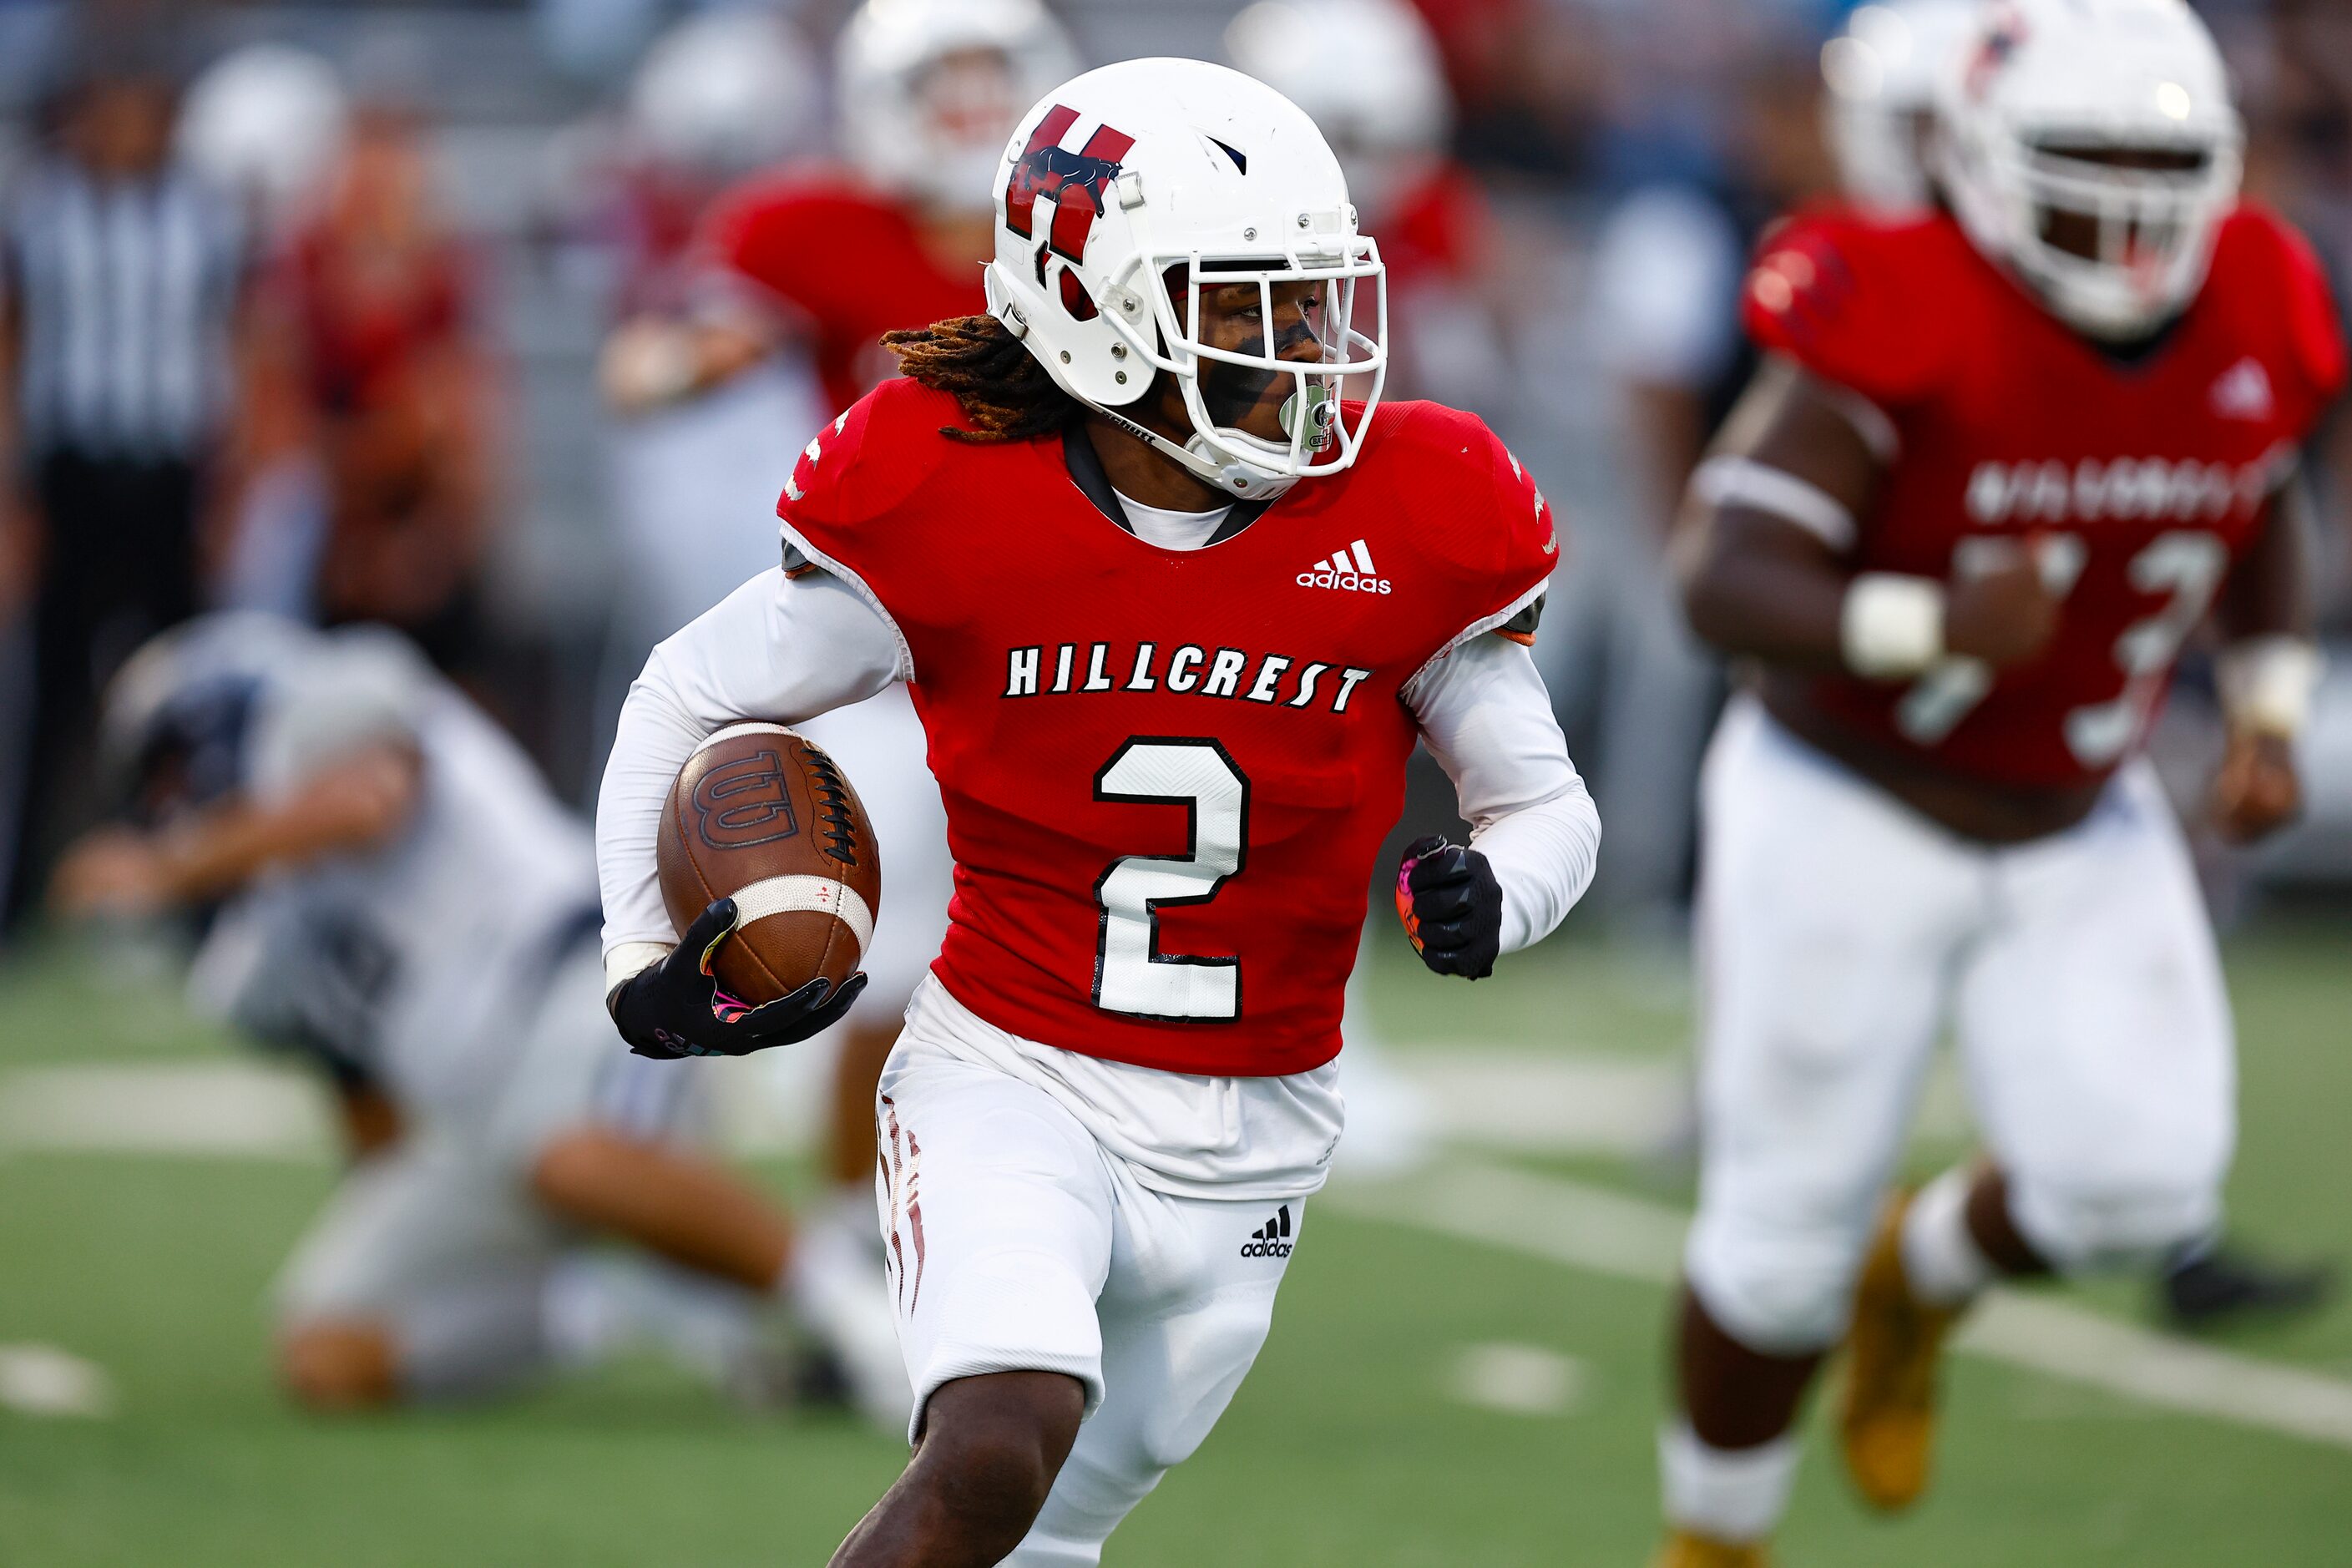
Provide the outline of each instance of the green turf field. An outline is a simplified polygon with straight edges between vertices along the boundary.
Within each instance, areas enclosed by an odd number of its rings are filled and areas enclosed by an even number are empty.
[[[893,1446],[840,1421],[748,1417],[656,1366],[631,1363],[498,1408],[333,1422],[296,1415],[267,1386],[262,1297],[273,1268],[333,1177],[318,1159],[27,1150],[0,1150],[0,1344],[55,1346],[102,1367],[114,1388],[110,1415],[44,1417],[0,1410],[0,1565],[816,1564],[898,1468]],[[1685,1194],[1652,1166],[1572,1151],[1451,1152],[1431,1178],[1314,1201],[1266,1352],[1221,1428],[1112,1542],[1111,1564],[1638,1565],[1654,1531],[1650,1441],[1659,1401],[1659,1225]],[[2263,1405],[2230,1423],[2015,1364],[2015,1356],[1958,1361],[1941,1484],[1915,1519],[1888,1525],[1861,1516],[1816,1444],[1783,1544],[1791,1565],[2352,1564],[2352,1431],[2332,1443],[2266,1429]],[[2243,1041],[2245,1139],[2233,1194],[2240,1229],[2276,1249],[2352,1258],[2343,1120],[2352,1102],[2352,928],[2309,923],[2270,928],[2231,947]],[[1381,950],[1376,982],[1381,1021],[1408,1057],[1441,1042],[1656,1058],[1679,1047],[1685,1015],[1658,964],[1559,941],[1466,994],[1421,974],[1400,948]],[[0,1074],[48,1065],[187,1061],[235,1048],[182,1020],[160,984],[113,983],[57,952],[0,971]],[[2225,1402],[2284,1367],[2293,1395],[2339,1414],[2352,1396],[2352,1307],[2310,1322],[2233,1336],[2223,1363],[2179,1363]],[[1632,1225],[1617,1262],[1565,1264],[1545,1249],[1547,1193],[1570,1218],[1599,1191]],[[1465,1173],[1535,1200],[1528,1209],[1453,1217],[1493,1241],[1448,1233],[1447,1175]],[[2067,1294],[2069,1305],[2140,1321],[2140,1291],[2122,1284]]]

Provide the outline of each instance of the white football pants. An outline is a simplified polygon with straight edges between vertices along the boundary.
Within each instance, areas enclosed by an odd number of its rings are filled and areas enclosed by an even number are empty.
[[[1689,1283],[1722,1327],[1759,1351],[1793,1354],[1831,1345],[1843,1333],[1850,1290],[1906,1133],[1936,1037],[1950,1022],[1982,1138],[2009,1179],[2013,1220],[2038,1252],[2063,1269],[2135,1260],[2215,1226],[2234,1138],[2234,1046],[2217,951],[2177,823],[2144,759],[2120,772],[2089,818],[2071,830],[2017,847],[1987,847],[1946,832],[1777,726],[1751,699],[1727,710],[1706,765],[1700,912],[1702,1179],[1699,1214],[1686,1249]]]
[[[1212,1429],[1251,1366],[1268,1331],[1273,1302],[1304,1219],[1302,1200],[1217,1201],[1169,1195],[1142,1186],[1051,1094],[1001,1072],[956,1058],[922,1040],[918,1015],[900,1039],[881,1078],[877,1190],[902,1348],[917,1400],[910,1438],[920,1430],[929,1397],[951,1380],[1004,1371],[1060,1371],[1086,1384],[1087,1417],[1033,1529],[1004,1563],[1011,1568],[1076,1568],[1099,1563],[1105,1539],[1171,1468],[1190,1456]]]

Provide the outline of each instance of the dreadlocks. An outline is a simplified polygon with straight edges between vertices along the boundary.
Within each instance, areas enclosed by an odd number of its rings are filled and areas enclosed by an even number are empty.
[[[887,332],[880,341],[895,355],[903,373],[919,384],[956,396],[971,428],[941,426],[943,436],[970,444],[1012,444],[1057,432],[1081,415],[1084,407],[1059,388],[1020,341],[992,315],[971,315],[938,321],[927,328]]]

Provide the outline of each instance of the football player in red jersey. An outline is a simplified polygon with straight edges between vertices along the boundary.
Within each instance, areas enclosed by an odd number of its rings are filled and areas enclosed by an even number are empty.
[[[1954,1318],[1991,1281],[2149,1258],[2214,1229],[2233,1139],[2233,1041],[2217,954],[2178,826],[2137,750],[2186,637],[2215,620],[2233,732],[2212,803],[2228,832],[2257,837],[2294,814],[2298,790],[2290,750],[2315,682],[2294,451],[2344,380],[2341,331],[2308,249],[2276,216],[2236,199],[2241,137],[2217,49],[2193,12],[2168,0],[2017,0],[1988,8],[1938,89],[1938,165],[1952,213],[1893,224],[1837,211],[1797,219],[1768,237],[1748,289],[1748,326],[1772,356],[1696,484],[1685,599],[1699,633],[1760,670],[1717,736],[1705,788],[1703,1181],[1678,1332],[1682,1411],[1661,1441],[1672,1568],[1760,1563],[1795,1471],[1794,1408],[1825,1351],[1852,1327],[1841,1432],[1847,1470],[1867,1500],[1899,1509],[1926,1484],[1938,1345]],[[1989,1158],[1879,1212],[1935,1036],[1955,1026]]]
[[[847,169],[788,169],[749,180],[722,196],[702,220],[698,242],[706,279],[738,284],[686,320],[654,314],[625,325],[606,352],[606,390],[622,408],[656,406],[729,381],[789,342],[805,343],[837,413],[896,369],[878,342],[885,331],[983,310],[980,268],[993,252],[984,183],[1023,105],[1077,68],[1066,34],[1035,0],[869,0],[846,23],[838,47],[839,132]]]
[[[1473,842],[1419,841],[1397,871],[1396,897],[1430,968],[1473,977],[1553,928],[1590,879],[1599,826],[1523,644],[1559,551],[1549,508],[1476,419],[1433,405],[1381,404],[1379,336],[1351,325],[1381,271],[1329,149],[1295,105],[1238,73],[1192,60],[1137,60],[1077,77],[1029,111],[994,174],[998,253],[986,272],[991,312],[893,336],[906,377],[887,382],[811,441],[781,503],[786,559],[656,651],[625,710],[598,814],[614,1017],[640,1049],[737,1052],[795,1039],[841,1005],[822,985],[724,1024],[695,956],[736,917],[723,900],[680,936],[655,888],[654,832],[670,779],[701,736],[746,716],[790,721],[908,681],[946,803],[957,886],[947,938],[882,1078],[879,1192],[902,1343],[918,1394],[913,1462],[835,1558],[840,1564],[1091,1564],[1118,1521],[1206,1435],[1252,1363],[1342,1121],[1333,1056],[1379,842],[1400,811],[1406,758],[1419,737],[1454,776]]]

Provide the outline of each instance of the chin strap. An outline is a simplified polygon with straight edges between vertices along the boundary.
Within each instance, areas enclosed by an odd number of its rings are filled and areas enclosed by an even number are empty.
[[[1125,430],[1145,441],[1211,487],[1245,500],[1264,502],[1277,499],[1297,482],[1295,477],[1270,473],[1233,457],[1221,460],[1208,450],[1206,439],[1197,433],[1183,446],[1140,424],[1120,411],[1088,403],[1088,406]]]

